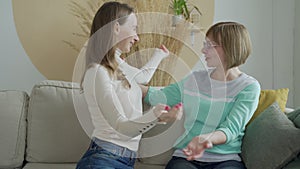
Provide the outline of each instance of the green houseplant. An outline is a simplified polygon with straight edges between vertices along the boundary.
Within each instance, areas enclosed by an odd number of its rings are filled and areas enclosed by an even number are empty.
[[[202,14],[198,7],[197,6],[188,4],[187,0],[171,0],[171,8],[173,9],[174,13],[174,15],[178,17],[179,15],[179,18],[182,18],[182,16],[186,19],[184,20],[189,20],[190,18],[191,11],[196,10],[201,16]]]

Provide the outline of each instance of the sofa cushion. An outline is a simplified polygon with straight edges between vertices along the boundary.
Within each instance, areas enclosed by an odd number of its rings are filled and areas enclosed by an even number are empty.
[[[137,169],[165,169],[165,165],[161,165],[149,164],[142,163],[138,161],[136,161],[134,168]]]
[[[28,96],[25,92],[19,91],[0,91],[0,105],[1,109],[0,116],[0,168],[16,168],[22,166],[24,159],[25,148],[26,128],[26,119],[28,100]]]
[[[76,167],[76,163],[69,163],[53,164],[37,163],[27,163],[24,167],[23,169],[75,169]]]
[[[293,121],[293,122],[297,128],[300,128],[300,109],[296,109],[298,110],[295,110],[287,114],[288,118],[292,121]]]
[[[90,140],[86,133],[83,130],[77,118],[73,103],[72,94],[79,94],[79,85],[75,83],[59,81],[54,81],[46,80],[34,86],[30,98],[28,113],[28,130],[26,160],[30,162],[45,163],[66,163],[77,162],[88,147]]]
[[[297,156],[300,151],[300,146],[299,142],[300,138],[300,129],[295,127],[295,126],[280,109],[277,103],[275,102],[261,113],[252,123],[250,123],[246,129],[245,135],[243,139],[242,150],[241,154],[247,168],[250,169],[281,168],[284,166],[290,161]]]
[[[282,168],[285,169],[299,169],[300,167],[300,154],[298,154],[297,158],[296,158],[292,161],[288,163],[285,167]]]
[[[280,108],[282,112],[284,112],[286,105],[287,102],[289,89],[287,88],[280,88],[282,89],[270,90],[261,90],[258,106],[256,110],[253,115],[248,124],[249,124],[262,112],[274,102],[276,101],[279,105]]]

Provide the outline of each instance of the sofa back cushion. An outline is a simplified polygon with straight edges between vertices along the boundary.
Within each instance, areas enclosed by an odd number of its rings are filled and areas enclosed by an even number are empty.
[[[248,125],[267,108],[273,103],[276,101],[278,104],[282,112],[284,112],[288,98],[289,89],[287,88],[282,88],[278,89],[262,90],[261,89],[258,106],[252,117],[248,123]]]
[[[29,97],[25,92],[19,91],[0,91],[0,105],[1,109],[0,114],[0,168],[16,168],[22,166],[24,159],[25,148],[26,128],[26,118],[28,101]]]
[[[245,164],[248,169],[257,169],[282,168],[287,164],[293,159],[300,153],[300,146],[299,142],[300,138],[300,129],[296,127],[292,121],[282,112],[280,107],[276,101],[266,109],[256,118],[249,125],[246,129],[245,135],[243,139],[242,150],[241,155]]]
[[[54,81],[46,80],[34,86],[30,98],[28,113],[28,129],[26,157],[26,160],[30,162],[49,163],[64,163],[77,162],[88,147],[90,140],[89,138],[82,128],[77,118],[73,103],[72,94],[80,94],[79,85],[75,83],[59,81]]]

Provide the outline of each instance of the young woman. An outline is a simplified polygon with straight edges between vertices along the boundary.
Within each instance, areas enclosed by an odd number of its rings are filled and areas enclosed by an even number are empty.
[[[182,136],[178,138],[175,144],[176,149],[166,168],[167,169],[241,169],[245,168],[243,163],[239,155],[241,151],[242,140],[247,122],[248,122],[256,109],[258,104],[260,92],[260,86],[257,80],[250,76],[240,71],[238,67],[245,63],[251,51],[251,43],[248,31],[243,25],[235,22],[221,22],[214,25],[208,29],[202,51],[204,55],[208,70],[204,70],[196,71],[177,83],[168,86],[158,91],[153,88],[144,87],[142,91],[147,92],[145,101],[154,105],[160,102],[158,96],[164,95],[168,105],[172,106],[178,102],[184,103],[184,117],[185,115],[184,127],[185,131]]]
[[[179,117],[182,110],[179,105],[171,109],[167,106],[163,105],[156,106],[143,115],[142,108],[142,91],[138,84],[149,82],[155,70],[163,58],[167,57],[169,53],[167,49],[162,45],[160,49],[156,49],[152,58],[143,68],[139,69],[130,66],[120,58],[121,53],[125,53],[129,52],[133,44],[139,40],[136,30],[137,28],[137,18],[132,8],[128,5],[116,2],[107,2],[101,6],[94,18],[91,30],[91,35],[88,44],[86,54],[86,70],[82,82],[83,93],[89,109],[94,127],[90,146],[77,165],[77,169],[82,169],[91,168],[95,169],[114,168],[131,169],[133,168],[141,134],[147,131],[153,127],[159,122],[167,122],[175,120]]]

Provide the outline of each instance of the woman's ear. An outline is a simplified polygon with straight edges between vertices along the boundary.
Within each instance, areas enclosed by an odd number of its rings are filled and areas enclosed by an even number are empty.
[[[114,32],[117,36],[119,34],[120,30],[120,26],[119,22],[116,22],[114,25]]]

